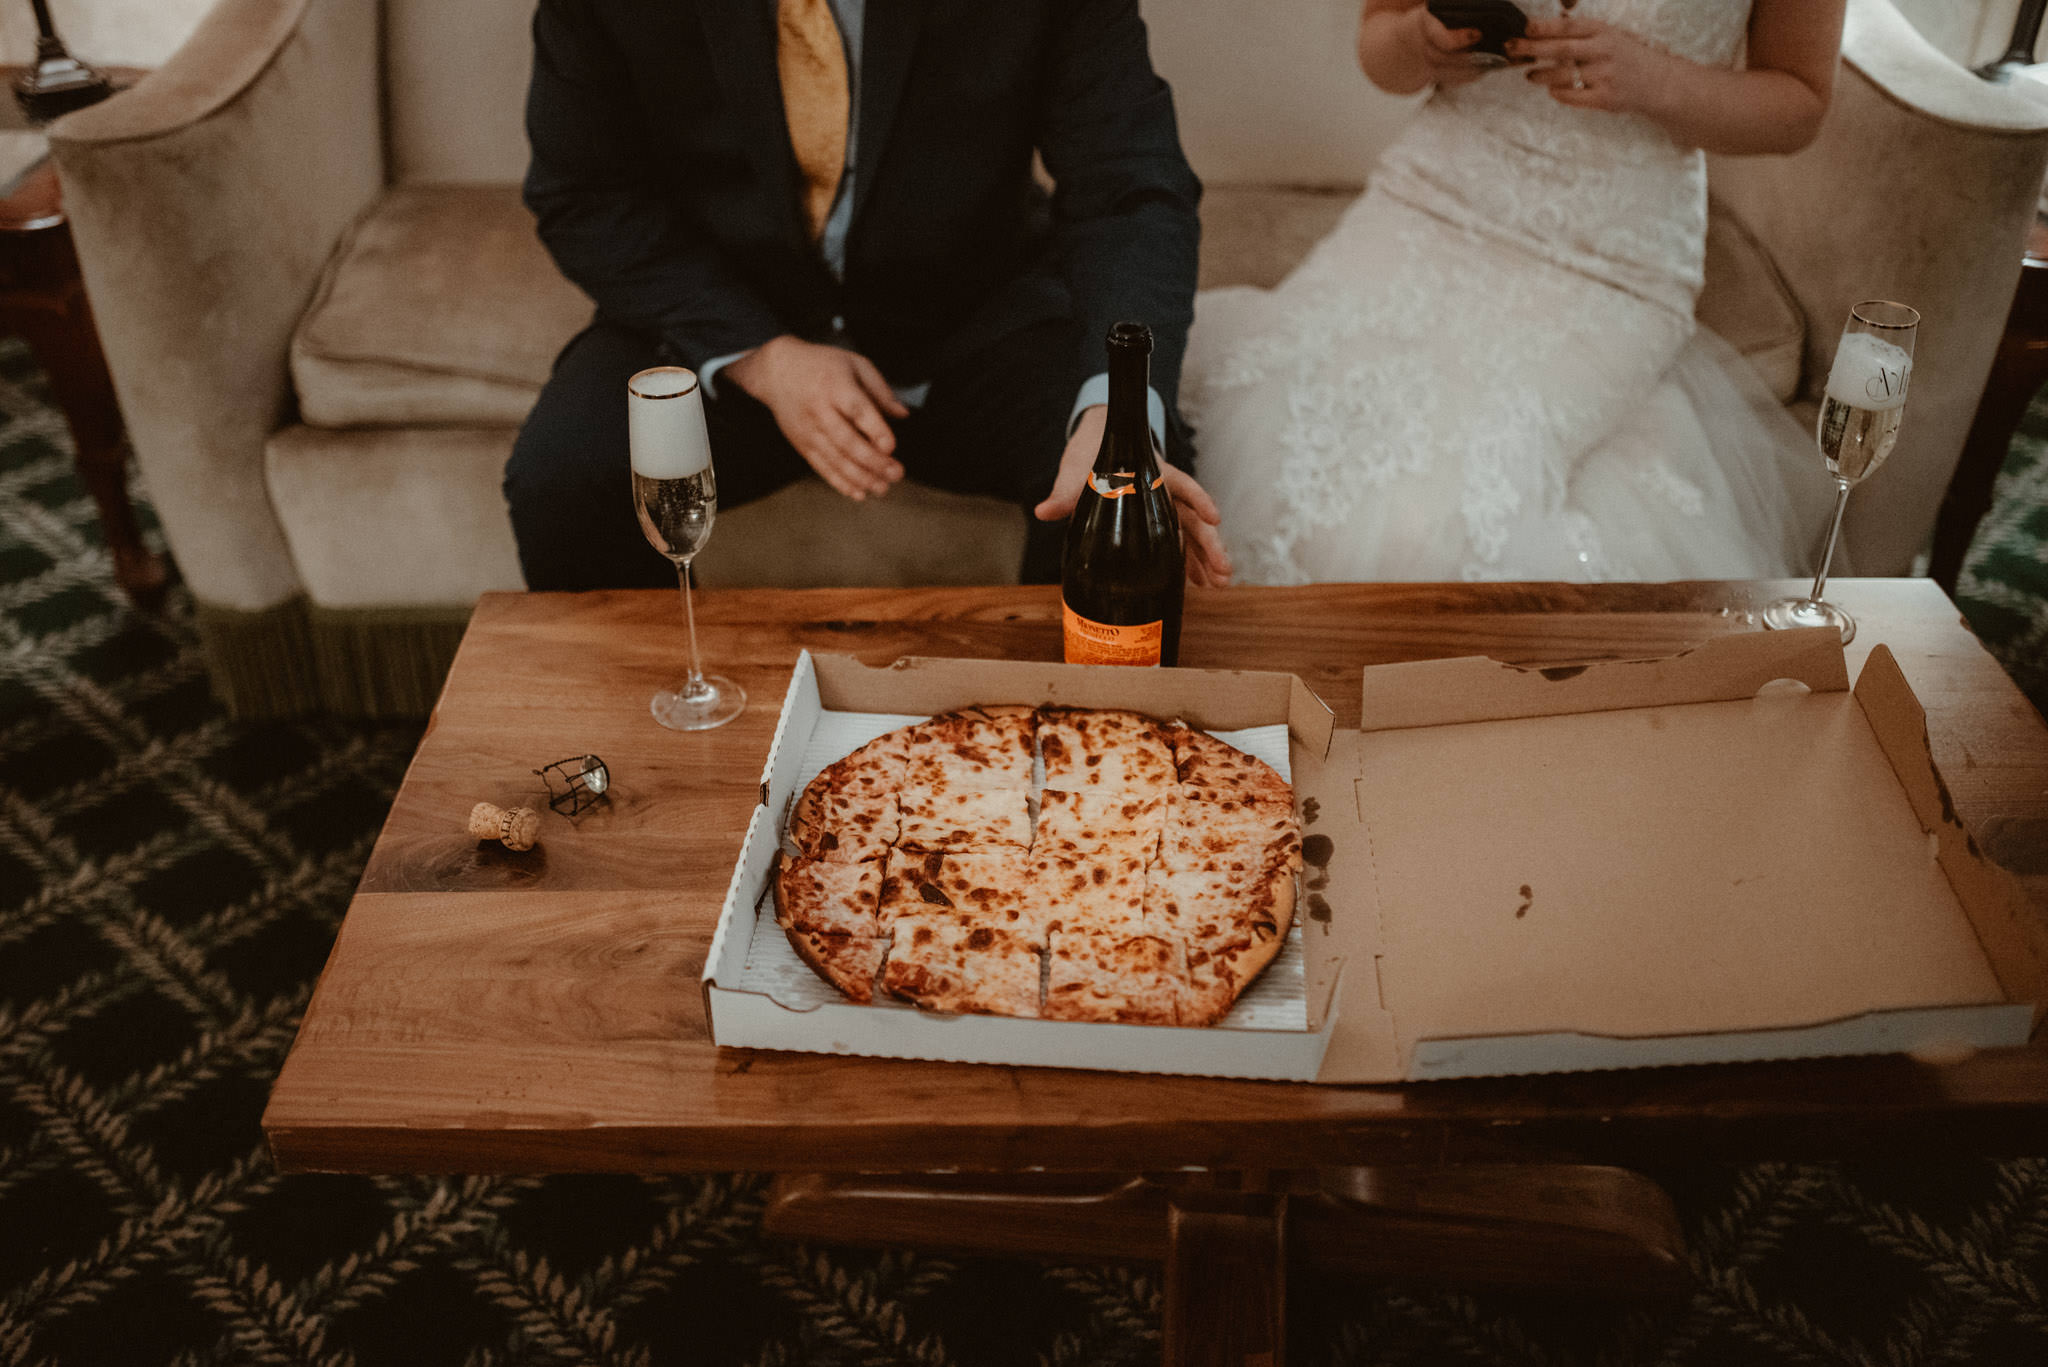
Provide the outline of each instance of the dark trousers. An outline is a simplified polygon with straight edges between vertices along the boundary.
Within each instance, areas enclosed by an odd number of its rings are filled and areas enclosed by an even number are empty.
[[[625,383],[634,372],[669,360],[654,337],[599,321],[565,347],[506,464],[504,485],[526,582],[534,590],[673,586],[675,570],[643,538],[631,503]],[[910,479],[949,490],[995,497],[1017,504],[1030,527],[1022,571],[1025,582],[1057,582],[1063,524],[1038,523],[1028,510],[1049,493],[1066,439],[1066,425],[1083,375],[1073,373],[1073,323],[1054,321],[1027,327],[936,373],[925,406],[896,424],[898,458]],[[705,404],[720,506],[727,509],[764,496],[808,474],[810,468],[782,435],[769,410],[728,378]]]

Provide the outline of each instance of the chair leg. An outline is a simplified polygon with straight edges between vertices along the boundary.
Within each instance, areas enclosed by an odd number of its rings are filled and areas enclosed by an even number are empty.
[[[1690,1286],[1681,1228],[1669,1196],[1645,1176],[1618,1168],[1584,1166],[1472,1165],[1437,1168],[1365,1168],[1325,1170],[1319,1193],[1293,1202],[1293,1249],[1297,1257],[1366,1280],[1418,1281],[1452,1285],[1533,1288],[1655,1300],[1680,1299]]]

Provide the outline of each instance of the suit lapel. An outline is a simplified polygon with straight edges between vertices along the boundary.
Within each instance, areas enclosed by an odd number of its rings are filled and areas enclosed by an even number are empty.
[[[874,173],[881,163],[905,86],[927,0],[866,0],[863,22],[859,141],[854,191],[853,219],[857,222],[877,180]]]
[[[801,241],[805,237],[798,194],[799,175],[782,105],[777,60],[775,10],[772,0],[698,0],[697,8],[708,40],[718,83],[729,108],[733,111],[748,158],[755,163],[766,191],[780,209],[789,234]]]

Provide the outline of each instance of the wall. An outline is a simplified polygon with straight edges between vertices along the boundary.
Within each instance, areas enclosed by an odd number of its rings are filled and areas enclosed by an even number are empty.
[[[187,37],[210,6],[212,0],[48,0],[53,22],[60,37],[75,56],[96,66],[157,66]],[[0,0],[0,64],[25,64],[33,59],[36,43],[36,28],[29,0]]]
[[[181,43],[209,7],[212,0],[48,0],[57,29],[75,55],[96,65],[157,66]],[[1893,0],[1931,42],[1957,61],[1973,67],[2003,54],[2020,0]],[[33,58],[36,30],[28,0],[0,0],[0,63],[20,64]],[[1329,12],[1333,47],[1341,54],[1353,4],[1340,0],[1336,4],[1315,6]],[[1149,0],[1156,10],[1188,5],[1190,0]],[[1284,104],[1287,86],[1284,80],[1271,88]],[[1216,8],[1216,0],[1195,0],[1194,8]],[[1227,4],[1255,7],[1254,0],[1226,0]],[[2048,41],[2040,49],[2048,57]]]

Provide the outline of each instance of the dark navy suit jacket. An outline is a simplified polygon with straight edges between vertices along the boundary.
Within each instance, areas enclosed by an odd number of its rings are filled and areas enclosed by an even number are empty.
[[[687,366],[754,347],[783,332],[823,338],[839,317],[847,339],[899,386],[928,379],[937,361],[1048,317],[1078,322],[1074,382],[1103,370],[1105,330],[1118,319],[1142,319],[1154,329],[1153,387],[1173,403],[1196,283],[1199,184],[1180,151],[1169,89],[1151,68],[1136,0],[867,0],[861,74],[861,150],[843,281],[834,278],[805,234],[799,173],[784,119],[776,69],[775,0],[539,0],[527,123],[533,153],[524,191],[543,240],[567,277],[594,297],[602,317],[662,337]],[[1057,185],[1049,199],[1032,179],[1034,150]]]

